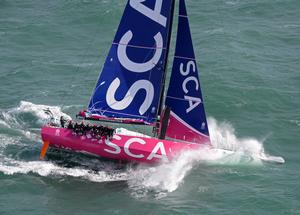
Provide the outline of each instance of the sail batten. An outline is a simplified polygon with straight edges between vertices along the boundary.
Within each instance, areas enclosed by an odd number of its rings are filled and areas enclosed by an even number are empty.
[[[166,47],[151,47],[141,46],[135,45],[125,44],[113,42],[112,44],[115,45],[124,45],[128,47],[136,48],[147,49],[152,49],[150,50],[157,49],[166,49]]]
[[[195,58],[188,57],[180,56],[174,56],[174,58],[178,58],[183,59],[191,60],[195,61]]]
[[[192,41],[188,18],[186,10],[185,2],[184,0],[180,0],[179,5],[178,26],[175,52],[172,70],[169,87],[167,93],[165,105],[171,109],[169,122],[166,134],[167,137],[174,139],[193,142],[201,142],[205,141],[209,142],[209,134],[201,89],[197,66]]]

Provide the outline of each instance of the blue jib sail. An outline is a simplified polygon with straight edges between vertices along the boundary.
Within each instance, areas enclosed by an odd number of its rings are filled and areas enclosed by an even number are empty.
[[[184,0],[180,0],[176,47],[172,71],[165,105],[171,109],[170,118],[166,135],[171,138],[182,140],[197,142],[207,138],[209,142],[209,134],[201,90],[197,67],[193,47],[188,18],[186,10],[185,2]]]
[[[126,118],[142,120],[147,123],[151,123],[155,121],[157,113],[160,96],[162,78],[164,70],[166,58],[168,40],[168,34],[170,26],[172,4],[173,0],[129,0],[127,4],[118,29],[107,57],[101,74],[99,78],[88,107],[88,114],[116,118]]]

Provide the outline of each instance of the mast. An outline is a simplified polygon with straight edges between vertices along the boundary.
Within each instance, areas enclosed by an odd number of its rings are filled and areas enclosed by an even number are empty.
[[[169,28],[167,36],[168,40],[167,45],[167,49],[165,55],[165,59],[166,59],[163,66],[164,67],[162,80],[161,83],[161,89],[160,96],[159,105],[157,113],[157,117],[159,115],[161,115],[162,111],[163,101],[165,86],[166,73],[167,73],[168,58],[170,46],[172,31],[173,20],[174,14],[175,0],[170,0],[172,1],[171,6],[171,14],[169,24]],[[155,132],[157,132],[156,130]]]

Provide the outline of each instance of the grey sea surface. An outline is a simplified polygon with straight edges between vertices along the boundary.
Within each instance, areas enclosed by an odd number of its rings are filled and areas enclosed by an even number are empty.
[[[300,175],[299,171],[300,155],[300,0],[190,0],[186,1],[199,71],[211,138],[215,149],[184,154],[176,161],[158,166],[124,165],[84,155],[50,149],[45,161],[38,161],[41,147],[40,128],[48,119],[42,109],[50,108],[56,117],[64,114],[74,117],[77,112],[86,107],[109,49],[125,5],[126,0],[76,0],[72,1],[0,0],[0,214],[6,215],[71,214],[190,214],[300,214]],[[173,31],[170,55],[174,53],[175,31]],[[280,165],[275,162],[282,158],[286,161]],[[172,60],[170,56],[169,72]],[[175,17],[174,28],[177,22]]]

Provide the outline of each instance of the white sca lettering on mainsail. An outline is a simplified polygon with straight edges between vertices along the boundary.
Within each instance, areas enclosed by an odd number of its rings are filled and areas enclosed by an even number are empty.
[[[128,70],[132,72],[141,73],[146,72],[154,68],[157,64],[161,57],[162,53],[162,48],[160,48],[156,49],[154,54],[152,58],[146,62],[142,63],[138,63],[133,61],[129,59],[126,52],[127,46],[132,38],[133,34],[131,30],[128,31],[128,32],[124,34],[118,46],[118,58],[122,66],[123,66]],[[159,31],[154,37],[154,39],[156,43],[156,47],[163,47],[163,39],[161,34]]]
[[[169,122],[166,133],[166,137],[193,142],[198,142],[209,141],[209,135],[204,107],[196,62],[193,47],[186,8],[184,0],[180,0],[179,7],[178,27],[177,34],[176,47],[171,77],[166,100],[166,106],[171,109]]]
[[[155,122],[160,96],[162,79],[165,65],[169,32],[172,7],[173,0],[129,0],[127,4],[117,32],[93,94],[90,101],[88,109],[89,115],[96,115],[115,118],[129,118],[142,120],[148,123]]]
[[[115,96],[116,92],[120,85],[120,79],[116,78],[111,84],[108,89],[106,96],[106,101],[109,106],[110,107],[115,110],[122,110],[126,108],[131,104],[135,97],[135,96],[139,90],[143,89],[146,91],[146,95],[144,101],[140,107],[139,110],[140,115],[143,115],[149,108],[152,102],[154,95],[154,88],[151,82],[147,80],[139,80],[134,83],[128,90],[125,96],[122,100],[118,101],[115,98]]]
[[[132,7],[144,15],[156,22],[157,22],[165,27],[166,27],[167,22],[167,18],[161,14],[162,6],[162,0],[156,0],[155,2],[155,6],[154,10],[151,9],[143,4],[141,3],[146,1],[144,0],[130,0],[130,3],[131,7]]]

